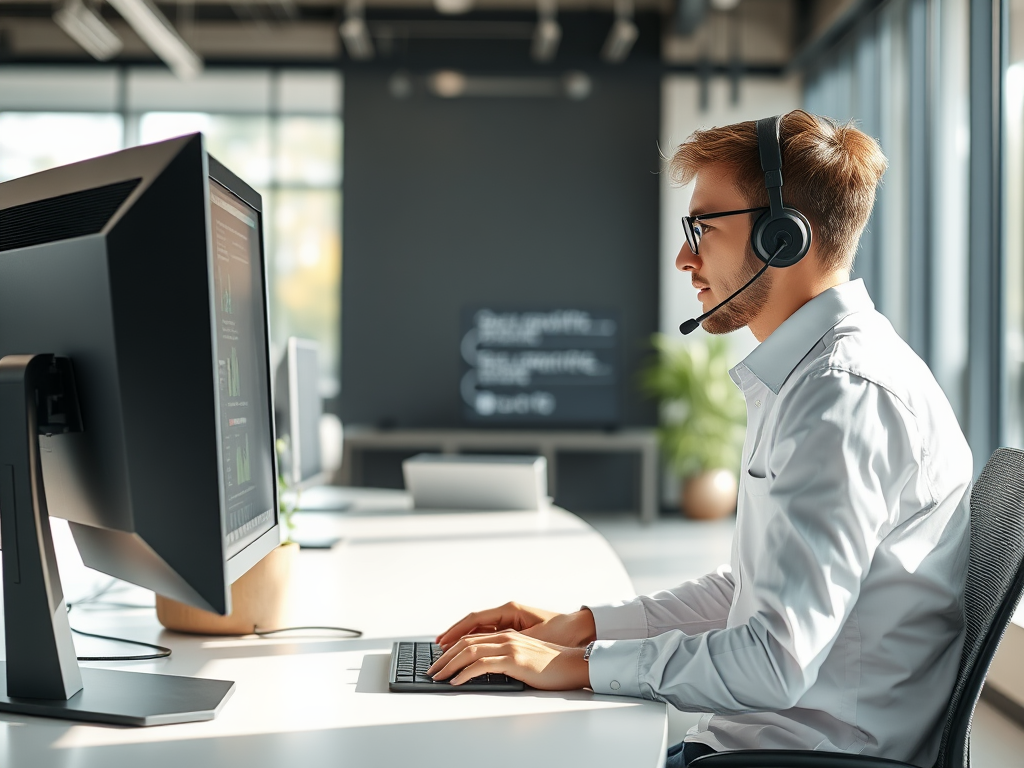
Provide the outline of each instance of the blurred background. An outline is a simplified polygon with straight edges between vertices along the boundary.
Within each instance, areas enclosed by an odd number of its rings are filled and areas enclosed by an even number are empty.
[[[728,558],[743,412],[726,372],[757,343],[746,330],[712,342],[701,330],[683,340],[677,326],[701,311],[689,281],[673,268],[691,190],[674,187],[663,172],[665,158],[695,129],[802,109],[855,124],[878,140],[890,163],[854,267],[879,308],[930,366],[952,404],[974,452],[976,474],[995,447],[1024,445],[1024,0],[177,0],[0,0],[0,181],[143,143],[201,130],[211,153],[262,193],[273,357],[279,360],[291,335],[319,342],[319,391],[326,413],[344,424],[344,463],[339,429],[325,431],[335,483],[400,488],[402,460],[420,451],[544,453],[549,459],[549,490],[561,506],[587,516],[616,548],[640,593],[696,576]],[[985,765],[1012,765],[1024,747],[1024,731],[987,708],[991,702],[1024,723],[1024,618],[1020,614],[989,680],[998,683],[975,726]],[[689,510],[732,472],[732,499],[718,524],[679,520],[680,496]],[[709,485],[687,496],[680,483],[715,470]],[[671,725],[674,742],[690,721]]]
[[[690,190],[674,188],[662,172],[664,156],[695,129],[802,108],[856,124],[878,140],[891,163],[855,265],[879,308],[931,367],[956,411],[980,466],[996,445],[1024,445],[1021,379],[1024,345],[1024,7],[1022,0],[193,0],[0,0],[0,180],[199,129],[212,153],[263,194],[274,354],[291,334],[320,342],[320,390],[327,410],[356,430],[653,430],[672,405],[640,388],[639,375],[653,360],[651,339],[700,311],[688,280],[673,270]],[[526,360],[500,339],[490,350],[479,339],[481,316],[507,323],[563,322],[573,311],[607,329],[604,347]],[[585,459],[570,452],[561,463],[561,502],[570,507],[623,508],[632,505],[633,459],[608,453]],[[363,483],[393,485],[402,450],[360,464]],[[730,337],[723,356],[731,366],[756,343],[746,330]],[[668,477],[659,502],[673,502],[679,482]]]

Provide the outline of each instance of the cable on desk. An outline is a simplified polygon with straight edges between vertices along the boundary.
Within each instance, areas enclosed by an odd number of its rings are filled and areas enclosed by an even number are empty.
[[[130,644],[153,649],[158,653],[126,656],[78,656],[77,661],[135,661],[159,659],[169,657],[172,652],[170,648],[145,642],[87,632],[71,627],[72,631],[83,636]],[[113,589],[118,582],[117,578],[112,580],[88,597],[67,605],[67,612],[70,613],[73,607],[87,605],[114,608],[153,608],[149,605],[98,600]],[[300,626],[271,629],[264,629],[254,626],[252,634],[262,637],[287,632],[310,630],[317,630],[347,633],[347,638],[357,638],[363,635],[362,631],[349,628],[330,626]]]
[[[135,661],[159,659],[169,657],[172,652],[170,648],[141,641],[98,634],[88,632],[71,627],[72,631],[83,636],[123,643],[155,649],[158,653],[126,656],[77,656],[77,661]],[[68,604],[67,611],[69,615],[75,604]]]
[[[255,626],[252,634],[262,637],[280,633],[304,630],[322,630],[349,633],[346,639],[362,637],[363,632],[359,630],[347,628],[330,626],[297,626],[274,629],[261,629]]]

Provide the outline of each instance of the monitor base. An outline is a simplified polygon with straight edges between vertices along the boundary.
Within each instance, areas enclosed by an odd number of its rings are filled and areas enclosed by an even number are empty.
[[[0,712],[128,726],[149,726],[211,720],[216,716],[234,690],[235,684],[229,681],[81,667],[84,688],[67,700],[7,697],[6,663],[0,663]]]

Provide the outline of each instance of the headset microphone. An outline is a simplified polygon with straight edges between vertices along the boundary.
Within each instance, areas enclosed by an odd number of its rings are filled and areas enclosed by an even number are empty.
[[[759,271],[745,284],[726,299],[708,311],[695,318],[686,321],[680,325],[679,330],[683,335],[687,335],[694,331],[702,322],[753,284],[768,268],[789,244],[789,238],[782,234],[777,238],[778,248]]]

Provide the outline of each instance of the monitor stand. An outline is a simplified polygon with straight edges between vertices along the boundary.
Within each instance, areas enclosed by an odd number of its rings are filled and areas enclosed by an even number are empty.
[[[70,359],[45,355],[12,355],[0,359],[0,540],[3,550],[3,590],[7,662],[0,669],[0,711],[120,725],[157,725],[213,719],[234,690],[234,682],[185,677],[78,667],[51,536],[41,465],[39,435],[82,431]]]

